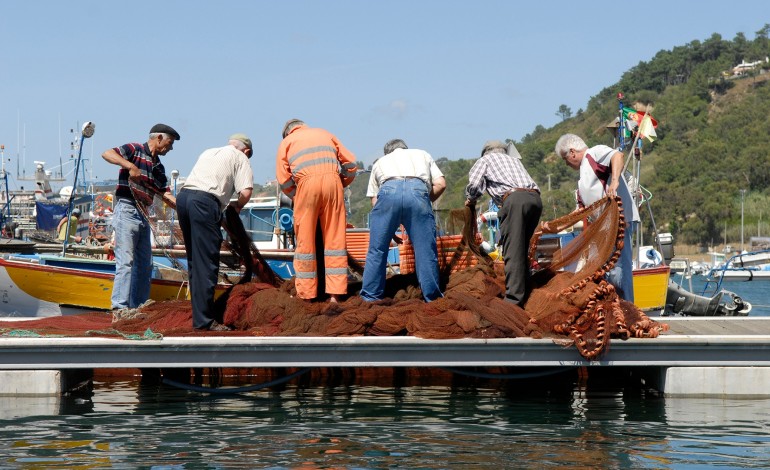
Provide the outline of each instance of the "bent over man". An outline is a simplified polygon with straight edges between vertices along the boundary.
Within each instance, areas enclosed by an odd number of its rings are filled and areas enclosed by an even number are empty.
[[[238,211],[250,200],[253,188],[253,175],[249,160],[252,154],[252,141],[244,134],[234,134],[229,139],[227,146],[205,150],[199,157],[178,196],[177,205],[180,226],[183,234],[188,265],[194,328],[220,331],[230,329],[217,322],[214,316],[214,294],[219,271],[220,249],[223,239],[220,225],[223,211],[229,203]],[[230,202],[231,195],[236,195],[237,201]]]
[[[499,208],[498,217],[500,232],[500,245],[502,246],[506,279],[506,300],[522,307],[529,292],[529,276],[528,253],[529,242],[539,222],[542,211],[542,204],[539,188],[524,167],[517,151],[515,156],[507,155],[507,145],[500,141],[489,141],[483,147],[480,158],[476,161],[469,173],[469,182],[466,188],[466,206],[472,205],[486,190]]]
[[[283,139],[278,148],[276,160],[276,176],[283,192],[294,200],[294,225],[296,240],[294,260],[296,292],[299,298],[309,300],[318,297],[318,278],[324,275],[325,289],[332,302],[336,302],[339,296],[347,293],[346,217],[343,191],[353,180],[356,174],[355,156],[332,134],[320,128],[310,128],[300,119],[291,119],[285,125],[282,133]],[[316,231],[320,227],[323,244],[323,254],[316,252]],[[318,256],[322,256],[323,272],[318,269]]]
[[[384,293],[387,258],[390,241],[399,225],[403,224],[414,248],[415,258],[415,269],[424,299],[429,302],[441,297],[436,240],[436,224],[431,204],[444,192],[446,185],[444,176],[428,153],[422,150],[408,148],[402,139],[394,139],[384,145],[384,155],[373,164],[366,196],[372,199],[373,210],[370,215],[370,238],[363,278],[361,297],[368,302],[382,299]]]
[[[607,274],[607,281],[615,287],[620,298],[630,302],[634,302],[633,279],[633,258],[632,235],[636,224],[640,220],[638,210],[632,198],[623,174],[624,158],[622,153],[605,145],[599,145],[589,148],[580,136],[572,134],[565,134],[560,137],[555,145],[555,151],[569,167],[579,171],[578,192],[578,206],[587,206],[606,196],[621,196],[626,227],[624,234],[624,243],[618,263]]]

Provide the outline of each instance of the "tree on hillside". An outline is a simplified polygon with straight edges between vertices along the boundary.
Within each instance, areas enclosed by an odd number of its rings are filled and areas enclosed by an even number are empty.
[[[554,114],[561,117],[562,121],[564,121],[572,116],[572,112],[570,107],[569,107],[565,104],[563,104],[559,106],[558,111]]]

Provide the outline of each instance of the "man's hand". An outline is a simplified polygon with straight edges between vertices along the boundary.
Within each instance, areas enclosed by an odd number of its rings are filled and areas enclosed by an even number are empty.
[[[173,209],[176,209],[176,200],[174,196],[169,193],[163,193],[162,198],[163,202],[164,202],[170,207]]]
[[[231,201],[228,205],[236,210],[236,211],[239,215],[242,209],[244,207],[240,205],[237,200],[235,201]]]
[[[138,167],[134,165],[129,170],[129,178],[137,180],[141,175],[141,171]]]

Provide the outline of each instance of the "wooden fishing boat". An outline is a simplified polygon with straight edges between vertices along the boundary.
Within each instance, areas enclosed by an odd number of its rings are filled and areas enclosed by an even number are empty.
[[[110,310],[115,267],[114,261],[50,255],[7,255],[0,258],[0,316],[27,317],[42,317],[81,313],[85,310]],[[188,298],[189,292],[187,283],[183,281],[179,273],[161,266],[156,266],[153,273],[150,298],[156,301]],[[222,293],[228,285],[222,283],[217,289],[217,295]]]

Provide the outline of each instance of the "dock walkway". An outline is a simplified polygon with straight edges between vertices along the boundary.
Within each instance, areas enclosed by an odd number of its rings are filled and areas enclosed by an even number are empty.
[[[596,361],[585,361],[568,340],[536,339],[527,338],[431,340],[405,336],[391,337],[167,337],[160,340],[135,340],[100,338],[46,337],[0,337],[0,370],[63,370],[67,369],[224,367],[229,368],[275,367],[562,367],[656,367],[660,369],[661,389],[669,393],[673,382],[684,382],[682,394],[694,394],[694,387],[730,387],[729,383],[714,383],[716,376],[729,375],[722,380],[744,384],[744,374],[749,370],[755,386],[739,390],[740,394],[770,395],[770,317],[666,317],[655,319],[669,324],[670,330],[656,339],[612,340],[606,354]],[[737,379],[728,374],[741,373]]]
[[[565,366],[770,366],[770,317],[664,317],[656,320],[670,324],[670,330],[657,338],[647,339],[612,340],[606,354],[596,361],[587,361],[580,356],[569,340],[535,339],[527,338],[431,340],[407,336],[385,337],[368,336],[350,337],[166,337],[160,340],[134,340],[103,338],[63,337],[0,337],[0,370],[171,367],[378,367]]]

